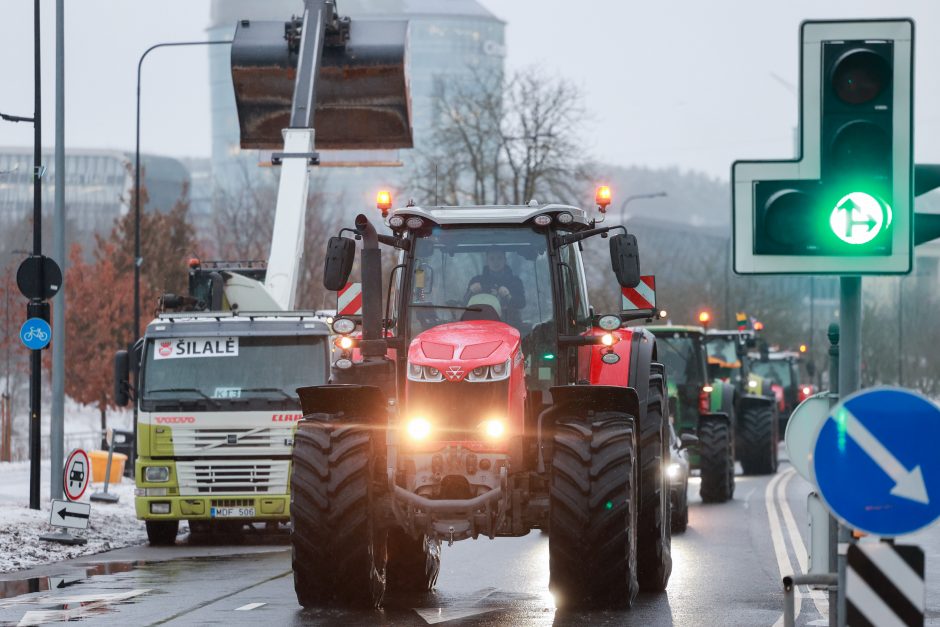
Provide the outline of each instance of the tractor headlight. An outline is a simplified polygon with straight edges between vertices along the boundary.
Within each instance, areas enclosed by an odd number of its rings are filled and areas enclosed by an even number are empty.
[[[147,482],[165,482],[169,480],[169,468],[165,466],[149,466],[144,468],[144,480]]]
[[[748,382],[748,386],[751,388],[756,388],[758,385],[757,381],[753,380],[749,380]]]
[[[489,419],[484,421],[480,425],[480,427],[485,436],[490,439],[498,439],[503,437],[506,432],[506,426],[503,421],[496,419]]]
[[[487,366],[481,366],[473,369],[468,375],[466,380],[472,382],[488,382],[504,380],[508,378],[510,373],[511,359],[509,359],[498,364]]]
[[[422,417],[410,418],[406,424],[406,432],[410,439],[418,441],[427,439],[430,435],[432,428],[430,421]]]
[[[435,382],[443,380],[443,375],[439,369],[429,366],[424,366],[417,364],[409,363],[408,370],[408,378],[413,381],[424,382]]]

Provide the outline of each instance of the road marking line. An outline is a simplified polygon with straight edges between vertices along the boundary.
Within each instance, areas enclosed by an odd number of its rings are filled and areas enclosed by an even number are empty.
[[[263,602],[259,602],[257,603],[252,603],[244,605],[235,609],[234,611],[249,611],[265,605],[267,604]]]
[[[781,580],[785,576],[792,574],[793,570],[789,557],[777,513],[774,492],[783,475],[778,473],[768,484],[765,490],[765,503],[774,551]],[[794,587],[795,612],[794,619],[800,615],[802,601],[802,594],[798,587]],[[774,624],[774,627],[783,626],[783,614]]]
[[[778,485],[776,493],[778,497],[777,501],[780,507],[790,541],[797,559],[801,573],[808,573],[808,554],[786,496],[786,490],[790,481],[795,475],[795,469],[792,468],[783,473],[784,477]],[[809,594],[817,610],[823,618],[828,618],[828,600],[819,590],[809,589]]]

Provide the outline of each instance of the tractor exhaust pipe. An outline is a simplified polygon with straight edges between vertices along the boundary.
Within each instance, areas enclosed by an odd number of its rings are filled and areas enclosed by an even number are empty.
[[[378,234],[364,214],[358,214],[355,220],[356,230],[362,237],[363,245],[361,253],[362,311],[362,340],[359,347],[364,358],[375,357],[384,357],[387,351],[387,343],[384,337],[382,319],[382,265]]]

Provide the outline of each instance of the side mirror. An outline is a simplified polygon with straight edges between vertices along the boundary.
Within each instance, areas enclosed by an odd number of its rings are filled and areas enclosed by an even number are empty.
[[[684,433],[680,435],[680,450],[692,447],[698,445],[699,441],[699,437],[693,434],[689,433]]]
[[[744,342],[735,342],[736,350],[736,355],[739,359],[743,359],[747,354],[747,344]]]
[[[325,260],[323,279],[324,287],[330,291],[338,291],[346,285],[354,263],[356,246],[354,239],[338,236],[329,238]]]
[[[129,386],[129,358],[128,351],[124,350],[120,350],[115,353],[114,360],[114,388],[113,392],[115,405],[122,407],[126,406],[129,401],[129,396],[128,392]]]
[[[814,377],[816,373],[816,369],[815,365],[813,361],[808,361],[806,364],[806,371],[809,377]]]
[[[610,245],[611,265],[619,284],[623,287],[634,288],[640,283],[640,273],[638,248],[636,236],[630,234],[618,234],[610,238]]]

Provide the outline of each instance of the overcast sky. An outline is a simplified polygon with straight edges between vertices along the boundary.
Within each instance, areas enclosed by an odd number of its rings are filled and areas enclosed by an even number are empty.
[[[580,3],[558,0],[480,0],[507,24],[508,64],[512,69],[537,64],[581,86],[590,115],[589,144],[595,158],[621,165],[676,166],[726,178],[735,158],[785,158],[793,152],[792,128],[797,122],[798,41],[800,21],[807,18],[912,17],[916,23],[916,160],[940,163],[940,0],[712,0],[596,0]],[[140,52],[155,42],[205,38],[209,15],[209,0],[71,0],[66,2],[66,144],[67,148],[133,148],[135,70]],[[148,60],[145,69],[142,150],[176,156],[208,156],[211,150],[207,52],[200,49],[163,50]],[[0,112],[27,115],[32,112],[32,1],[3,0],[0,10]],[[54,0],[44,0],[44,144],[53,145]],[[0,146],[31,145],[32,127],[0,122]]]

